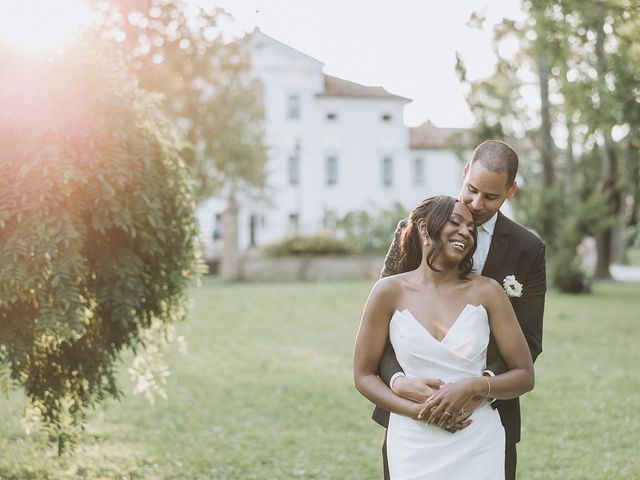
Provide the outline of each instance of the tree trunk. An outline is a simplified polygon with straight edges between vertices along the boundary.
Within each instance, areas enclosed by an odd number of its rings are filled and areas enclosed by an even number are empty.
[[[549,188],[553,186],[555,178],[553,160],[553,142],[551,134],[551,120],[549,96],[549,69],[547,61],[544,56],[540,56],[538,60],[540,87],[541,109],[541,125],[540,129],[542,145],[542,151],[541,151],[543,171],[543,183],[545,187]]]
[[[622,187],[619,220],[614,236],[615,240],[614,242],[613,259],[614,263],[626,265],[629,261],[627,252],[629,247],[633,246],[634,237],[628,234],[635,230],[638,220],[638,192],[639,188],[638,183],[639,177],[637,156],[634,156],[632,137],[634,131],[630,131],[626,138],[625,146],[623,154],[621,158],[622,179],[623,185]]]
[[[227,207],[223,213],[222,219],[223,225],[223,241],[222,256],[220,265],[221,269],[221,278],[226,281],[236,281],[240,279],[240,258],[238,244],[238,214],[239,208],[235,192],[232,190],[228,198]]]
[[[611,218],[617,218],[619,214],[621,199],[616,183],[618,174],[618,160],[613,141],[608,130],[604,135],[604,142],[605,146],[602,159],[602,168],[601,173],[602,185]],[[615,224],[606,227],[596,236],[598,255],[595,274],[596,278],[603,279],[612,279],[609,267],[612,262],[613,255],[614,235]]]
[[[575,161],[573,147],[574,136],[573,133],[573,123],[571,117],[572,111],[567,114],[567,119],[566,124],[568,136],[567,137],[566,160],[566,164],[564,188],[564,192],[570,192],[573,187],[573,180],[575,173]]]
[[[622,208],[618,214],[616,223],[612,229],[612,247],[611,262],[615,264],[627,264],[626,256],[625,227],[625,218],[623,210]]]
[[[541,156],[543,171],[543,184],[546,190],[550,193],[553,187],[555,179],[553,159],[554,152],[551,131],[551,120],[549,96],[549,67],[545,56],[541,55],[538,60],[541,106],[541,124],[540,128],[541,142]],[[553,249],[554,238],[554,216],[556,211],[549,204],[547,209],[546,207],[541,227],[541,233],[550,248]],[[554,196],[550,194],[549,199],[551,202],[555,201]]]
[[[601,232],[596,237],[596,247],[597,255],[595,272],[594,276],[599,279],[612,279],[609,267],[611,247],[611,235],[607,235],[606,232]]]
[[[618,160],[614,142],[611,136],[611,125],[607,118],[604,114],[601,128],[604,144],[601,173],[602,186],[609,212],[611,218],[617,219],[620,210],[621,196],[617,185],[618,171]],[[612,259],[612,252],[614,241],[614,224],[606,227],[596,238],[598,255],[595,274],[596,278],[605,279],[611,279],[610,266]],[[605,78],[607,71],[607,61],[604,46],[605,35],[604,28],[604,12],[597,16],[595,28],[596,38],[595,49],[599,82],[599,89],[600,105],[604,102],[608,94]]]
[[[626,225],[625,216],[626,213],[625,202],[629,188],[628,182],[629,174],[628,164],[625,155],[620,155],[614,149],[614,155],[621,158],[618,160],[620,172],[614,177],[619,179],[616,183],[615,190],[616,200],[614,200],[617,204],[617,219],[616,223],[612,228],[612,245],[611,262],[615,264],[625,264],[626,251],[625,236]]]
[[[625,246],[625,251],[635,243],[637,233],[637,228],[639,223],[640,195],[640,134],[640,129],[636,128],[631,130],[628,136],[625,154],[627,169],[629,204],[625,219],[625,231],[629,231],[636,232],[636,235],[629,235],[626,239]]]

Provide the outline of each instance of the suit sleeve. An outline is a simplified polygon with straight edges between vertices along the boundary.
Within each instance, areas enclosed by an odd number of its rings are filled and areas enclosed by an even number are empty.
[[[406,224],[406,220],[402,220],[398,223],[393,240],[386,255],[380,277],[381,278],[401,273],[399,266],[400,250],[400,241],[402,230]]]
[[[400,241],[401,233],[407,221],[403,220],[399,222],[394,234],[394,238],[386,256],[380,278],[382,278],[400,273],[399,265],[400,247]],[[378,373],[379,377],[389,386],[392,377],[397,373],[404,372],[398,362],[389,338],[387,340],[384,351],[379,364]]]
[[[542,351],[543,318],[546,286],[545,247],[543,243],[537,253],[528,274],[523,279],[523,293],[522,297],[512,299],[512,304],[518,320],[530,350],[531,355],[534,362]],[[506,367],[499,353],[495,341],[492,336],[487,353],[487,368],[497,375],[506,371]]]

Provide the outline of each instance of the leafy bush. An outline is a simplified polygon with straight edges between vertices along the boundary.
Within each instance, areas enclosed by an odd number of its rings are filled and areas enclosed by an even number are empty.
[[[407,211],[397,202],[391,210],[383,210],[378,208],[350,212],[342,217],[338,218],[333,215],[324,219],[325,224],[335,225],[334,229],[312,234],[296,234],[288,236],[279,242],[263,247],[263,254],[271,256],[300,255],[346,255],[356,253],[386,253],[392,241],[395,230],[399,221],[408,216]]]
[[[547,248],[547,261],[550,283],[561,291],[568,293],[589,293],[591,281],[581,264],[582,263],[578,250],[580,243],[588,236],[595,234],[612,221],[607,215],[605,205],[601,192],[591,189],[577,182],[571,190],[545,189],[540,186],[530,186],[520,190],[516,202],[517,212],[521,215],[523,225],[542,225],[546,218],[550,223],[545,230],[553,233],[545,239]],[[551,218],[544,213],[549,209],[555,213]]]
[[[291,255],[295,256],[310,255],[349,255],[355,251],[346,241],[337,239],[333,236],[326,234],[298,234],[289,236],[279,242],[263,247],[263,254],[270,256],[284,256]]]
[[[336,227],[338,234],[344,236],[345,241],[352,246],[357,252],[364,253],[386,253],[390,247],[398,222],[402,219],[408,217],[408,211],[401,205],[397,203],[389,210],[384,210],[375,208],[368,210],[362,210],[350,212],[343,217],[337,220]]]
[[[0,368],[8,369],[11,381],[23,386],[31,402],[30,412],[42,418],[61,451],[73,442],[75,432],[81,429],[85,408],[121,394],[115,379],[115,363],[124,348],[143,349],[151,332],[162,335],[170,323],[185,316],[186,290],[197,276],[196,228],[187,170],[178,153],[184,144],[156,106],[158,98],[140,90],[116,58],[99,45],[84,44],[82,49],[68,51],[64,57],[28,63],[0,51],[0,68],[3,73],[0,102],[0,342]]]
[[[591,290],[591,284],[583,268],[579,263],[579,259],[570,251],[564,250],[555,254],[551,263],[549,275],[552,284],[561,291],[567,293],[589,293]]]

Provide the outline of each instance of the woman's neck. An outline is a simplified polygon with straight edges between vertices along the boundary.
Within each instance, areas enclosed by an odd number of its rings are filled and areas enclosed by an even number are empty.
[[[438,262],[434,262],[433,267],[440,271],[435,270],[429,266],[425,258],[423,258],[422,262],[416,270],[417,275],[425,282],[433,285],[457,283],[459,281],[458,272],[458,266],[446,265],[442,265]]]

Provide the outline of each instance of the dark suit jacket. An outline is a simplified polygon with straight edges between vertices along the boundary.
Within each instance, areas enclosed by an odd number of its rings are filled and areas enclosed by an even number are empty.
[[[509,219],[499,212],[486,262],[481,275],[495,279],[501,284],[506,276],[515,275],[517,281],[523,285],[523,296],[510,299],[530,350],[534,362],[542,350],[542,326],[546,286],[545,245],[538,237],[520,225]],[[520,439],[521,424],[519,398],[495,402],[505,429],[507,445],[516,444]],[[381,276],[383,277],[400,273],[399,258],[399,245],[400,233],[407,220],[402,220],[398,225],[393,242],[387,254]],[[388,340],[379,368],[379,376],[388,384],[394,374],[402,371],[393,351],[392,344]],[[487,354],[487,368],[496,374],[504,373],[506,368],[495,343],[495,339],[491,336]],[[388,424],[389,413],[376,406],[372,418],[385,428]]]

